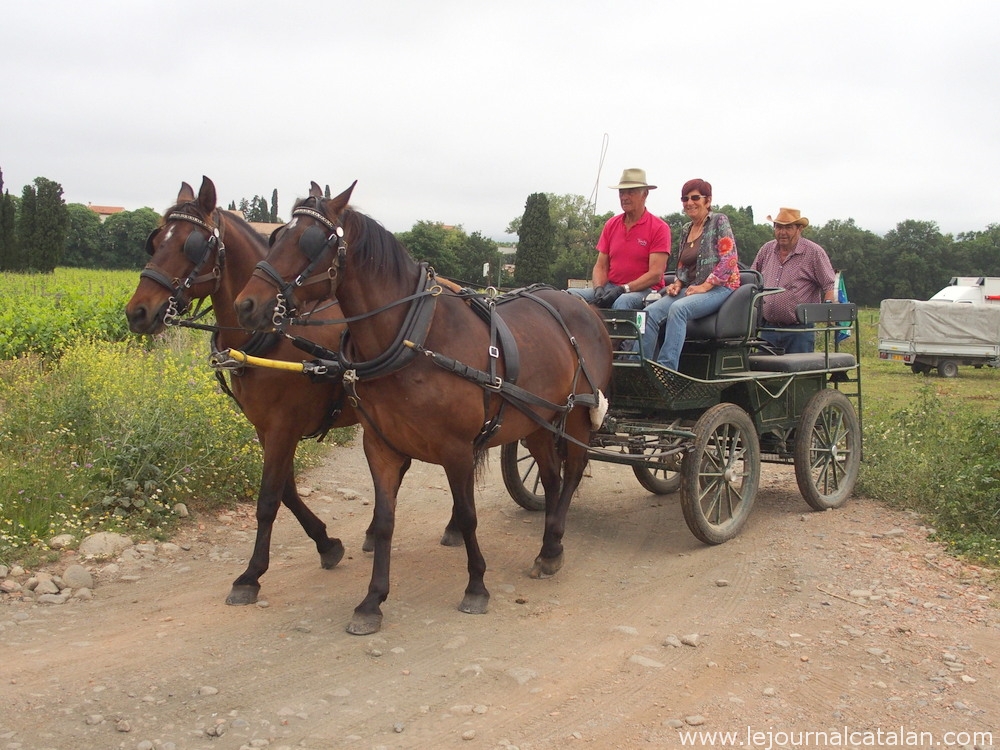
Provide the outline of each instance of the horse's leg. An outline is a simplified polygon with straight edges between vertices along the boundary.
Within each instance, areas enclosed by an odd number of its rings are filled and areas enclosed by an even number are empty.
[[[541,549],[535,560],[529,575],[533,578],[540,578],[554,575],[563,566],[563,550],[562,539],[565,531],[566,519],[571,500],[581,481],[587,462],[587,449],[567,441],[564,448],[565,456],[562,462],[561,486],[558,493],[550,493],[546,487],[545,527]],[[566,433],[585,443],[588,439],[590,434],[588,425],[574,431],[569,425],[581,410],[570,414]],[[550,434],[547,439],[557,468],[560,462],[557,453],[557,438]]]
[[[373,510],[373,517],[365,533],[365,538],[361,549],[365,552],[373,552],[375,547],[374,529],[375,525],[375,516]],[[401,478],[407,472],[411,464],[411,460],[406,457],[405,463],[402,467],[400,473]]]
[[[332,569],[340,562],[344,555],[345,550],[343,544],[339,538],[328,537],[326,525],[306,505],[299,496],[294,478],[294,469],[291,469],[287,477],[282,500],[297,519],[309,537],[315,542],[317,550],[320,556],[321,567],[325,569]]]
[[[376,431],[365,429],[363,443],[374,485],[375,501],[372,520],[369,530],[373,543],[373,559],[372,574],[367,595],[355,609],[351,620],[347,627],[347,632],[356,635],[365,635],[377,632],[380,628],[383,616],[379,605],[388,597],[391,548],[398,490],[411,460],[398,454],[375,435]]]
[[[469,581],[462,601],[459,606],[460,611],[471,614],[483,614],[487,611],[490,595],[484,584],[486,564],[478,543],[476,532],[478,523],[475,502],[475,481],[474,463],[471,459],[467,462],[462,461],[445,466],[453,499],[452,518],[449,525],[454,524],[461,534],[466,546]]]
[[[452,514],[440,541],[440,545],[453,547],[462,545],[464,540],[455,515],[455,511],[453,506]],[[365,535],[365,539],[362,548],[364,552],[372,552],[374,549],[374,538],[373,534],[374,522],[374,517],[372,522],[366,530]],[[408,460],[406,465],[403,469],[403,474],[407,471],[410,465]]]
[[[256,509],[257,530],[254,549],[246,570],[234,582],[225,603],[233,605],[246,605],[256,602],[260,588],[259,578],[268,570],[272,530],[280,504],[283,500],[296,516],[308,534],[316,542],[323,567],[333,567],[343,557],[344,549],[341,540],[327,537],[325,524],[308,509],[299,497],[294,483],[293,462],[297,439],[291,439],[259,434],[264,453],[261,485],[259,490]]]

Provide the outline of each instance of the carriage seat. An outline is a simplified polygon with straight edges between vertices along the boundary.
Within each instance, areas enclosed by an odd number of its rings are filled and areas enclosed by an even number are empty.
[[[822,352],[812,352],[808,353],[782,354],[752,354],[749,358],[750,369],[754,371],[793,373],[832,369],[843,369],[854,368],[857,363],[854,355],[846,352],[831,352],[827,355]]]
[[[741,285],[728,296],[718,311],[705,317],[688,321],[686,340],[736,339],[745,340],[754,336],[760,320],[759,294],[763,287],[763,281],[759,272],[750,269],[740,271]],[[672,274],[668,274],[668,284],[673,281]]]
[[[750,370],[789,373],[795,373],[818,370],[855,368],[858,362],[854,354],[836,351],[817,351],[806,353],[784,354],[765,353],[753,354],[749,357]],[[806,303],[797,305],[796,316],[800,323],[813,326],[824,323],[837,323],[841,325],[854,322],[857,318],[857,306],[852,303]]]

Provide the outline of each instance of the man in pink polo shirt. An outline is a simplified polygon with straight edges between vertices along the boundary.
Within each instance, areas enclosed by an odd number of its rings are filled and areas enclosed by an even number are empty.
[[[659,291],[663,286],[663,278],[671,248],[670,228],[663,220],[646,210],[646,201],[649,191],[658,186],[647,184],[645,170],[632,168],[624,170],[619,184],[609,187],[618,190],[622,213],[607,220],[597,244],[598,256],[592,271],[593,288],[569,290],[599,307],[619,309],[642,309],[644,299],[650,291]]]
[[[802,231],[810,222],[796,209],[782,208],[774,218],[766,218],[773,223],[775,239],[762,245],[751,267],[762,273],[765,288],[784,288],[784,292],[763,297],[763,326],[791,330],[777,331],[762,330],[760,336],[786,353],[813,352],[815,333],[797,321],[796,308],[799,303],[837,302],[836,276],[826,252],[816,243],[802,237]]]

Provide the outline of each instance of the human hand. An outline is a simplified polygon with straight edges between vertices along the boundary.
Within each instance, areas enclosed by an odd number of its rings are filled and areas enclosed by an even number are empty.
[[[665,288],[667,293],[671,296],[677,296],[682,287],[681,281],[675,281],[673,282]]]
[[[602,297],[605,291],[606,285],[602,284],[593,287],[593,297],[591,301],[592,304],[597,305]]]
[[[624,287],[620,285],[610,283],[605,286],[602,295],[597,302],[599,307],[611,307],[615,300],[617,300],[624,292]]]

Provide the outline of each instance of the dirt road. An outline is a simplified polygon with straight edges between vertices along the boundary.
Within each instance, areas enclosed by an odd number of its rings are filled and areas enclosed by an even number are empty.
[[[92,600],[47,606],[5,595],[0,604],[0,749],[85,748],[521,748],[798,747],[1000,745],[1000,612],[993,574],[954,562],[930,541],[916,518],[856,497],[838,512],[812,513],[798,495],[791,468],[765,467],[760,495],[749,524],[737,539],[715,548],[702,545],[687,531],[677,499],[647,495],[627,468],[595,463],[570,511],[564,568],[551,579],[533,580],[525,575],[540,545],[542,516],[521,510],[505,495],[496,455],[479,493],[480,535],[492,597],[489,613],[473,617],[457,610],[466,581],[464,550],[437,544],[451,507],[444,474],[438,467],[415,463],[403,484],[394,540],[392,587],[381,632],[368,638],[348,635],[344,628],[367,587],[371,559],[360,547],[370,515],[370,482],[359,446],[332,449],[326,464],[300,478],[313,491],[307,500],[349,548],[337,569],[321,570],[315,549],[286,511],[276,524],[273,560],[256,607],[227,607],[223,600],[252,548],[253,508],[191,522],[171,548],[145,548],[115,563],[87,563],[98,580]]]

